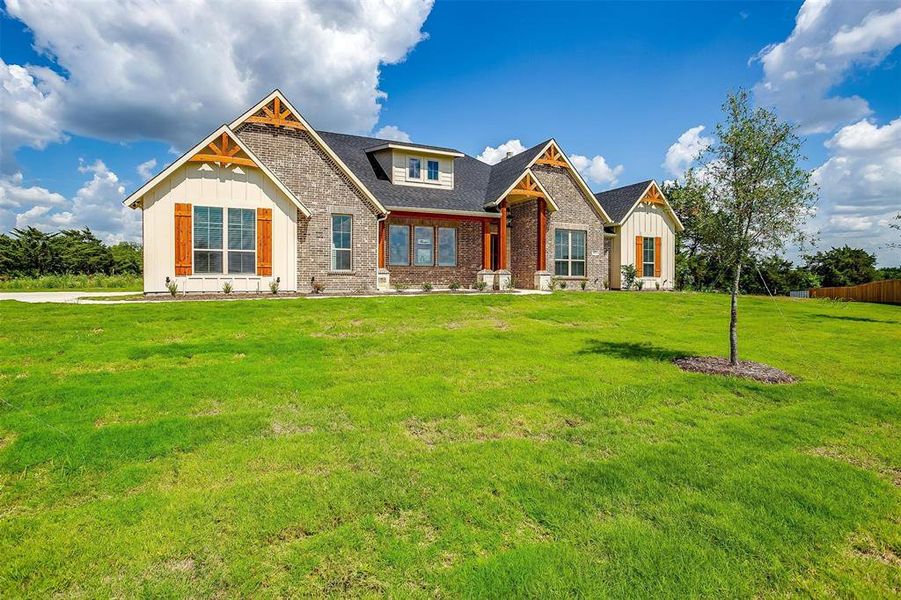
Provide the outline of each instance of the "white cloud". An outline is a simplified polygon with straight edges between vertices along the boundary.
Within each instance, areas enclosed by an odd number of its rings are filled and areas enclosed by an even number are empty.
[[[58,119],[59,105],[57,96],[52,90],[52,83],[59,78],[49,70],[39,68],[10,65],[0,58],[0,140],[0,171],[11,172],[14,168],[13,153],[16,148],[26,146],[42,149],[49,143],[63,141],[65,137]]]
[[[707,147],[713,143],[713,138],[700,135],[706,128],[702,125],[698,125],[687,130],[680,135],[676,142],[669,147],[666,153],[665,159],[661,166],[678,179],[682,177],[684,173]]]
[[[867,119],[841,128],[824,145],[831,151],[828,159],[813,172],[813,179],[819,185],[820,203],[817,220],[825,247],[847,243],[861,246],[878,253],[881,264],[896,264],[901,262],[901,254],[896,250],[888,250],[879,248],[893,236],[888,224],[901,207],[901,117],[881,126]]]
[[[368,133],[376,123],[386,94],[379,89],[380,67],[403,61],[409,51],[426,36],[420,30],[432,7],[432,0],[398,0],[347,2],[301,0],[294,2],[249,1],[224,4],[210,0],[143,2],[91,2],[7,0],[6,13],[26,24],[34,36],[34,48],[55,61],[65,78],[44,70],[39,81],[33,68],[26,73],[4,66],[4,89],[12,82],[3,99],[4,145],[43,144],[60,139],[60,131],[111,140],[158,139],[184,149],[219,124],[230,120],[278,86],[318,128]],[[7,118],[28,108],[28,98],[36,99],[35,109],[53,117],[34,120],[42,129],[6,138]],[[20,127],[32,120],[23,117],[16,120]],[[11,105],[8,97],[23,98]]]
[[[411,136],[394,125],[387,125],[378,130],[375,134],[375,137],[390,140],[402,142],[411,142]]]
[[[597,155],[592,158],[575,154],[568,156],[571,163],[588,182],[608,187],[612,187],[617,183],[619,175],[624,171],[623,165],[619,165],[611,167],[603,156]]]
[[[0,226],[5,232],[15,227],[33,226],[46,231],[55,231],[60,229],[88,227],[102,239],[108,242],[140,239],[140,212],[126,208],[121,204],[125,190],[118,178],[101,160],[90,163],[80,162],[79,173],[90,174],[89,178],[71,199],[37,186],[24,186],[21,174],[0,178]]]
[[[833,88],[843,81],[855,66],[872,67],[879,64],[901,41],[901,1],[885,2],[877,1],[833,2],[807,0],[798,13],[794,30],[784,42],[766,47],[757,56],[763,63],[764,79],[753,88],[759,104],[776,106],[784,116],[799,123],[802,133],[820,133],[832,131],[836,126],[869,116],[872,112],[866,100],[858,96],[841,97],[829,95]]]
[[[143,181],[148,181],[153,175],[153,171],[157,164],[156,159],[150,159],[138,165],[136,169],[137,172]]]
[[[486,146],[483,152],[475,158],[490,165],[496,164],[506,158],[509,152],[511,156],[521,153],[526,149],[519,139],[512,139],[496,147]]]

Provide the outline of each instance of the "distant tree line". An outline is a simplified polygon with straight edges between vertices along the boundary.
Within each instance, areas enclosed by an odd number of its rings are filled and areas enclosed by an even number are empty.
[[[818,287],[830,287],[851,286],[882,279],[901,279],[901,267],[876,268],[877,256],[863,249],[846,246],[804,255],[802,264],[796,265],[791,261],[776,255],[749,258],[741,269],[749,276],[741,278],[740,287],[741,293],[786,295],[792,290],[801,290]],[[717,246],[704,238],[704,232],[695,223],[705,209],[703,199],[696,197],[692,189],[677,183],[669,183],[664,188],[664,192],[685,226],[685,231],[676,235],[676,286],[683,289],[726,291],[731,281],[731,272],[723,266],[717,254]]]
[[[6,278],[69,274],[88,275],[140,275],[142,271],[142,250],[140,245],[130,242],[120,242],[111,246],[106,245],[87,228],[63,230],[55,233],[45,233],[33,227],[27,227],[22,229],[15,229],[9,234],[0,234],[0,277]]]

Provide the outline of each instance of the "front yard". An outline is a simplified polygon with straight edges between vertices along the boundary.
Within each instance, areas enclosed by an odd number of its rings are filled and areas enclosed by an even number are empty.
[[[776,386],[682,372],[669,361],[684,354],[722,354],[727,350],[728,296],[567,292],[546,296],[448,296],[87,306],[0,304],[0,596],[291,596],[306,595],[477,596],[763,596],[787,594],[888,596],[901,593],[901,309],[889,306],[742,297],[740,323],[742,357],[768,363],[801,378],[800,383]]]

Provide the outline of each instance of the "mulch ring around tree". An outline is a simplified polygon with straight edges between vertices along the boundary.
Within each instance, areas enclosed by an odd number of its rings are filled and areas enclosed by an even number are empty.
[[[685,371],[717,375],[725,375],[751,379],[765,383],[794,383],[797,379],[782,370],[765,364],[751,361],[740,361],[737,366],[732,366],[727,358],[709,357],[683,357],[673,359],[673,363]]]

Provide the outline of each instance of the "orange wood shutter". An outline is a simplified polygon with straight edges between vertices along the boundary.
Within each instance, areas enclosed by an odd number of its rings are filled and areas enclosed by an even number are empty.
[[[643,240],[642,236],[636,236],[635,240],[635,263],[638,277],[643,277]]]
[[[655,237],[655,254],[654,277],[661,277],[661,237]]]
[[[259,208],[257,211],[257,274],[263,276],[272,276],[272,209],[264,208]]]
[[[175,203],[175,276],[184,276],[192,274],[192,205],[184,203]]]

